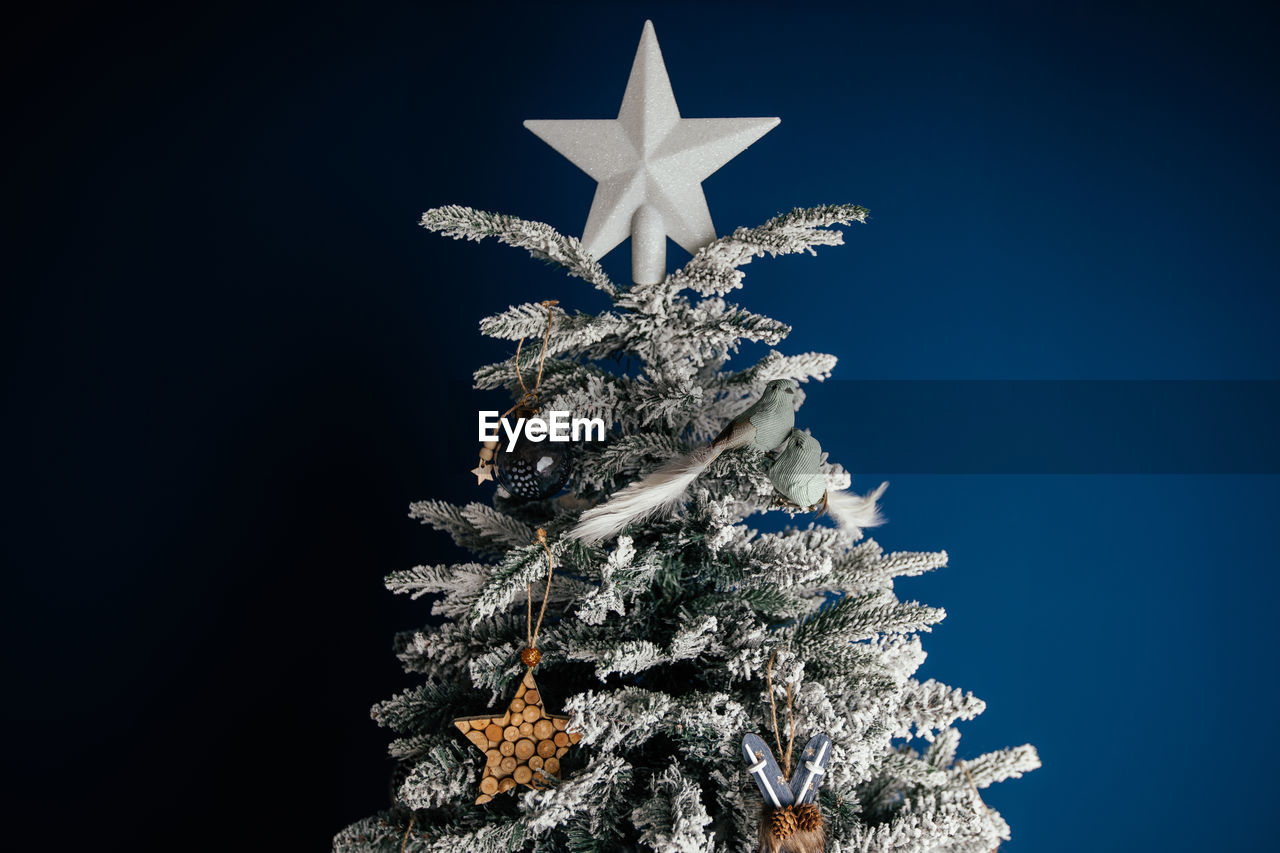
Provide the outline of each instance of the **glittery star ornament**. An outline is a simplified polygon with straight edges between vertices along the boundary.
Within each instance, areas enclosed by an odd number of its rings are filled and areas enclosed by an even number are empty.
[[[617,120],[528,120],[523,124],[598,182],[582,240],[585,250],[598,259],[631,236],[633,279],[640,284],[658,283],[665,275],[666,236],[692,254],[717,237],[700,183],[780,122],[778,118],[685,119],[680,116],[652,23],[646,21]]]
[[[497,794],[511,790],[518,784],[537,789],[539,777],[537,771],[542,770],[549,775],[559,777],[560,761],[570,746],[580,741],[581,734],[566,732],[569,716],[547,714],[531,668],[524,676],[507,710],[503,714],[455,718],[454,724],[487,759],[479,785],[478,805],[488,802]]]

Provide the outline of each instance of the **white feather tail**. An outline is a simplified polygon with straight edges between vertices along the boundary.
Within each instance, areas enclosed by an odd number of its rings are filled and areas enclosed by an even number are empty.
[[[721,446],[709,445],[671,461],[616,493],[605,503],[592,508],[582,515],[577,525],[566,534],[567,538],[580,540],[588,544],[596,544],[617,534],[630,524],[675,510],[681,503],[690,485],[725,448]]]
[[[845,491],[829,490],[826,496],[827,502],[827,510],[840,528],[848,533],[855,539],[861,538],[863,529],[883,524],[884,520],[877,505],[877,501],[887,488],[889,483],[885,482],[864,497]]]

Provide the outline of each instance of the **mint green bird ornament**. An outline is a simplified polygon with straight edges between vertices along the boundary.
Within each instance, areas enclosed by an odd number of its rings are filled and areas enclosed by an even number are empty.
[[[829,490],[822,469],[822,450],[818,441],[806,432],[792,428],[768,471],[769,478],[780,498],[802,510],[820,506],[820,513],[828,511],[841,529],[849,533],[856,539],[861,537],[863,528],[872,527],[884,523],[876,503],[889,484],[883,483],[869,495],[862,496],[839,490]]]
[[[711,446],[721,445],[724,450],[748,447],[765,452],[773,451],[787,439],[795,425],[795,399],[796,387],[790,380],[773,380],[767,384],[760,399],[733,419],[713,440]]]
[[[792,429],[777,457],[768,470],[768,476],[779,496],[801,508],[810,508],[824,500],[827,490],[826,480],[821,469],[821,447],[818,441],[808,434],[797,429]]]
[[[773,380],[767,384],[759,400],[738,415],[707,445],[671,461],[616,493],[606,502],[584,512],[577,524],[565,536],[593,545],[614,536],[631,524],[672,511],[680,505],[689,486],[721,453],[746,448],[767,452],[775,449],[785,441],[794,427],[796,385],[789,380]]]

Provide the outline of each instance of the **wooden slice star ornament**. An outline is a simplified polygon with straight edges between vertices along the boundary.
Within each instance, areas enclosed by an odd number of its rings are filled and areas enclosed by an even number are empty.
[[[531,667],[526,672],[505,712],[495,716],[460,717],[454,720],[455,725],[487,759],[479,785],[477,804],[488,802],[497,794],[511,790],[518,784],[534,788],[539,788],[539,770],[558,778],[561,759],[572,745],[579,741],[581,734],[566,732],[569,716],[547,713]]]
[[[455,718],[454,725],[485,757],[486,761],[480,783],[476,804],[488,803],[495,795],[509,791],[518,785],[540,788],[541,773],[558,778],[561,760],[570,747],[581,739],[581,734],[567,731],[569,716],[548,713],[533,673],[541,658],[536,642],[545,612],[553,571],[553,561],[544,530],[538,529],[537,535],[547,554],[548,572],[541,610],[535,627],[532,617],[531,591],[527,585],[527,616],[528,644],[521,654],[521,660],[527,668],[506,710],[500,714],[488,714]]]

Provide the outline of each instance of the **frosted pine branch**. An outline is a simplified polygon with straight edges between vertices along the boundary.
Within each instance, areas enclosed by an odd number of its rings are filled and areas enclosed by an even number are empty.
[[[513,614],[503,614],[475,623],[463,620],[448,622],[436,628],[402,632],[395,637],[396,654],[406,671],[432,676],[446,681],[455,680],[470,667],[476,656],[497,648],[514,647],[525,638],[525,620],[522,612],[518,618]]]
[[[823,381],[830,377],[838,360],[835,356],[816,352],[803,353],[793,356],[785,356],[775,350],[771,352],[749,369],[726,376],[722,383],[727,387],[743,386],[757,392],[768,382],[777,379],[790,379],[802,382],[812,380]]]
[[[421,734],[398,738],[388,745],[387,752],[389,756],[396,759],[411,760],[419,758],[439,743],[439,733]]]
[[[544,365],[542,389],[546,394],[556,389],[587,381],[594,376],[604,377],[604,373],[599,368],[567,361],[548,359]],[[508,360],[483,366],[473,372],[473,387],[479,390],[508,389],[516,399],[523,391],[516,377],[515,368],[516,363],[514,355]],[[536,347],[531,347],[532,352],[527,350],[521,354],[521,369],[527,383],[535,376],[537,368],[537,356]]]
[[[508,541],[513,531],[500,525],[490,526],[488,513],[494,512],[491,507],[474,502],[464,507],[460,507],[441,501],[422,501],[411,504],[410,517],[450,535],[459,546],[484,554],[502,554],[506,552]],[[481,520],[481,527],[477,527],[475,519]],[[526,542],[532,540],[532,531],[530,535]]]
[[[703,364],[712,359],[736,352],[740,340],[763,342],[771,346],[777,345],[790,333],[791,327],[784,323],[746,310],[734,304],[718,299],[706,299],[689,310],[688,333],[691,337],[685,345],[696,346],[694,364]],[[657,361],[650,357],[650,362]]]
[[[569,641],[567,632],[572,628],[563,625],[555,636],[558,642],[564,643],[565,652],[570,659],[593,664],[597,676],[603,683],[613,674],[635,674],[657,666],[696,658],[714,644],[717,621],[714,616],[705,615],[688,621],[672,638],[665,648],[649,640],[636,640],[610,636],[588,635],[584,629]]]
[[[1034,746],[1028,744],[1017,747],[1009,748],[986,754],[962,763],[978,788],[985,788],[992,784],[1012,778],[1019,778],[1025,773],[1039,768],[1041,764],[1038,754]]]
[[[652,780],[647,799],[631,813],[632,821],[641,832],[639,840],[653,850],[668,853],[704,853],[714,847],[714,833],[708,834],[704,829],[713,821],[701,802],[701,789],[690,780],[683,777],[678,761]]]
[[[483,571],[484,567],[479,564],[464,564],[457,566],[416,566],[411,569],[392,572],[385,580],[386,588],[396,594],[407,594],[411,599],[416,600],[426,594],[441,593],[453,588],[458,575],[474,571],[478,573]]]
[[[703,389],[687,377],[658,375],[652,378],[642,377],[636,384],[641,400],[635,407],[645,426],[661,420],[670,428],[679,425],[702,404]]]
[[[904,694],[902,704],[902,722],[914,725],[914,736],[932,740],[936,732],[946,729],[958,720],[971,720],[985,710],[985,703],[972,695],[930,679],[914,686]],[[903,737],[912,736],[912,732],[906,724],[894,733]]]
[[[389,811],[364,819],[348,826],[337,833],[333,841],[332,849],[333,853],[399,853],[401,841],[405,830]]]
[[[625,744],[632,748],[640,747],[646,739],[656,734],[659,725],[675,703],[671,696],[637,687],[629,686],[615,690],[597,693],[589,691],[575,695],[566,702],[565,710],[573,715],[573,728],[583,734],[582,743],[603,752],[613,751]]]
[[[960,731],[954,727],[945,729],[936,735],[923,756],[924,760],[932,766],[942,769],[951,765],[955,758],[960,739]]]
[[[501,644],[495,643],[480,651],[476,651],[466,664],[470,681],[477,689],[490,691],[489,704],[497,702],[500,694],[524,671],[517,654],[526,645],[523,637],[519,641],[510,641]]]
[[[459,821],[450,825],[443,831],[437,826],[429,833],[420,829],[408,832],[406,840],[405,828],[401,826],[398,833],[385,838],[378,827],[363,826],[370,837],[359,846],[340,846],[338,842],[347,840],[342,836],[335,840],[336,852],[374,849],[391,853],[399,853],[403,842],[405,853],[454,853],[460,850],[472,851],[472,853],[499,853],[522,849],[527,832],[522,822],[508,818],[499,818],[479,827]]]
[[[602,625],[609,612],[625,615],[625,602],[645,588],[659,568],[648,552],[637,561],[635,548],[630,537],[624,536],[619,537],[617,545],[600,569],[600,584],[581,596],[577,616],[586,625]]]
[[[725,693],[695,693],[676,699],[665,694],[636,687],[627,687],[611,691],[582,693],[570,698],[564,707],[574,716],[573,728],[583,733],[583,743],[601,752],[640,750],[650,738],[662,735],[682,743],[682,752],[688,760],[708,761],[714,758],[723,759],[736,749],[734,733],[749,723],[749,718],[741,704]]]
[[[641,469],[643,460],[653,460],[662,461],[691,449],[687,444],[678,438],[662,433],[652,433],[646,432],[626,436],[610,443],[598,456],[595,462],[599,476],[609,477],[622,472],[633,472]]]
[[[452,705],[459,697],[458,689],[450,683],[430,680],[377,704],[371,710],[371,718],[380,725],[401,733],[417,732],[434,727],[435,723],[442,721]]]
[[[534,544],[515,549],[497,566],[493,567],[471,610],[470,615],[473,621],[480,620],[508,606],[517,594],[524,596],[527,588],[537,580],[544,579],[548,571],[547,558],[541,546]]]
[[[744,274],[738,268],[750,262],[753,258],[803,252],[813,254],[816,247],[841,245],[844,237],[840,231],[825,229],[832,225],[865,222],[868,210],[856,205],[826,205],[807,209],[798,208],[753,228],[740,227],[728,236],[716,240],[699,250],[683,269],[669,276],[664,286],[674,292],[683,288],[690,288],[703,295],[721,295],[742,286]]]
[[[601,799],[609,796],[609,790],[629,785],[631,769],[627,762],[615,755],[606,755],[592,762],[572,778],[564,780],[544,791],[536,791],[523,794],[521,809],[525,814],[529,831],[538,834],[548,831],[570,819],[597,810]]]
[[[478,563],[467,563],[450,566],[418,566],[411,569],[392,572],[385,580],[386,587],[394,593],[407,595],[415,600],[425,595],[437,595],[441,597],[432,604],[432,614],[455,620],[471,613],[476,602],[490,580],[495,567]],[[597,592],[598,588],[578,578],[563,576],[552,588],[547,598],[549,605],[578,600]]]
[[[571,275],[585,280],[612,297],[617,295],[618,291],[596,259],[586,252],[578,239],[561,234],[548,224],[505,215],[476,210],[465,206],[448,205],[423,212],[420,222],[420,226],[455,239],[464,239],[478,242],[487,237],[493,237],[502,243],[527,250],[533,257],[560,265]]]
[[[843,543],[840,533],[831,528],[813,528],[805,531],[792,530],[781,534],[767,534],[754,538],[741,540],[721,550],[725,557],[714,569],[718,584],[749,590],[770,586],[776,589],[786,589],[794,587],[811,587],[831,573],[833,559]]]
[[[554,306],[550,309],[553,317],[553,332],[547,343],[547,356],[551,357],[566,354],[580,354],[597,351],[602,341],[609,340],[608,352],[622,345],[620,336],[626,329],[625,319],[608,312],[596,315],[577,312],[570,314]],[[480,323],[480,331],[486,336],[502,340],[516,341],[527,338],[522,360],[522,369],[534,371],[541,354],[541,338],[547,329],[547,308],[539,303],[525,303],[484,319]]]
[[[901,602],[878,595],[845,598],[826,608],[812,618],[791,630],[792,640],[800,647],[815,649],[819,644],[835,642],[849,642],[868,639],[878,634],[901,633],[925,631],[945,617],[945,612],[939,608],[927,607],[914,602]]]
[[[866,539],[844,554],[835,559],[829,582],[833,588],[845,589],[860,594],[891,587],[894,578],[917,576],[947,565],[948,556],[946,552],[896,552],[884,556],[881,546],[872,539]]]
[[[470,777],[474,769],[474,760],[464,760],[461,747],[451,739],[433,747],[417,760],[412,771],[399,791],[400,800],[409,808],[417,809],[447,806],[465,797],[470,787]]]
[[[495,545],[504,548],[514,548],[528,545],[535,540],[535,532],[533,528],[497,511],[494,507],[472,501],[462,509],[462,516],[469,522],[476,533]]]
[[[854,825],[846,838],[829,845],[827,853],[926,853],[938,849],[974,851],[990,851],[1009,838],[1007,827],[995,814],[991,820],[968,799],[952,793],[941,793],[906,799],[896,813],[886,822]],[[943,839],[947,846],[940,846]]]

